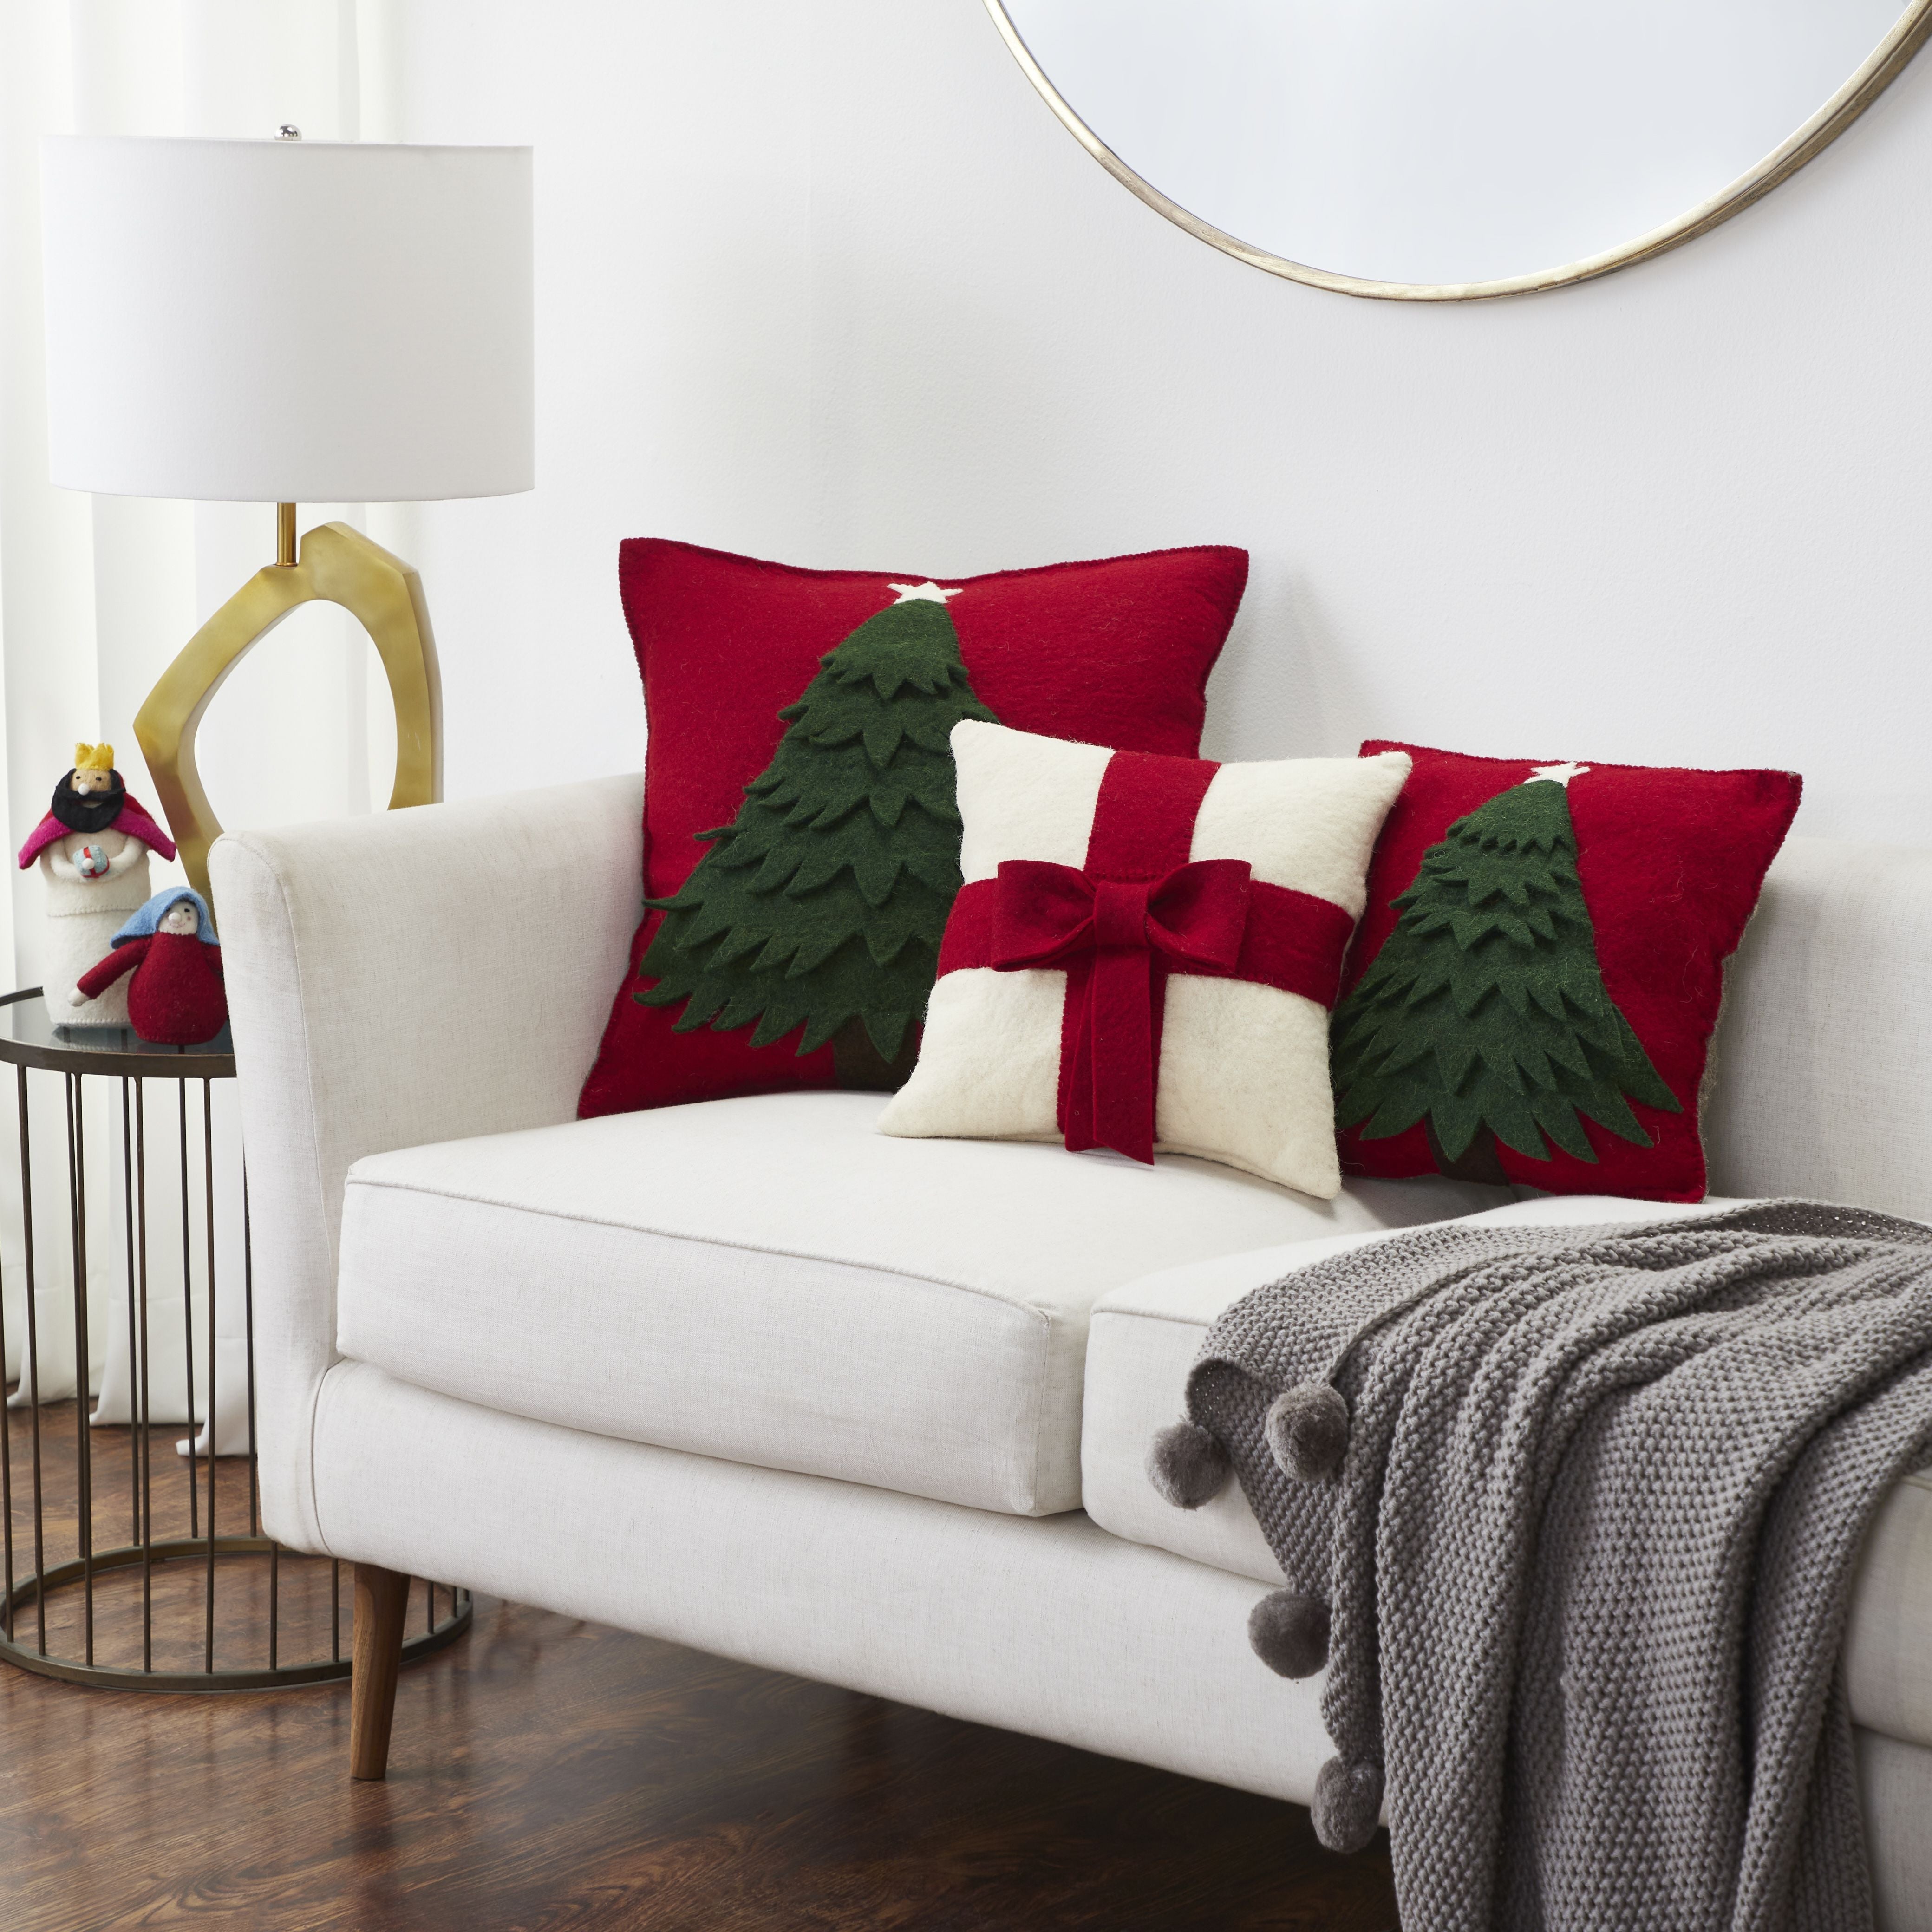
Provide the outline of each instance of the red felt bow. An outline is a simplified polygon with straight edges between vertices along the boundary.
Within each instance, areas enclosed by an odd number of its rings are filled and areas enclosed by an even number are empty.
[[[1071,1077],[1064,1082],[1066,1145],[1073,1150],[1106,1146],[1150,1164],[1153,1157],[1159,1022],[1169,962],[1232,972],[1239,961],[1250,897],[1250,869],[1246,861],[1219,860],[1185,863],[1154,881],[1100,880],[1072,866],[1021,860],[999,864],[988,962],[1001,970],[1063,967],[1066,971]]]

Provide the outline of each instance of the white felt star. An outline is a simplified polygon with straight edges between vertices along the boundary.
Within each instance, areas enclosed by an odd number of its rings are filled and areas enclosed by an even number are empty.
[[[1588,773],[1591,768],[1574,762],[1534,769],[1530,776],[1532,780],[1548,780],[1567,787],[1573,778]]]
[[[889,588],[898,593],[895,602],[900,603],[916,601],[929,601],[944,605],[947,599],[961,593],[958,589],[943,589],[934,581],[929,580],[917,584],[889,584]]]

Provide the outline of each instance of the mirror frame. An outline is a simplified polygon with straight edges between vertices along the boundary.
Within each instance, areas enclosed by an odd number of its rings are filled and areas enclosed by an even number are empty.
[[[1839,89],[1781,145],[1752,168],[1676,220],[1616,248],[1551,268],[1513,278],[1461,284],[1407,284],[1365,279],[1323,269],[1268,253],[1213,226],[1169,198],[1122,160],[1082,119],[1034,58],[1001,0],[984,0],[988,10],[1016,62],[1070,133],[1121,184],[1188,233],[1267,272],[1316,287],[1357,297],[1407,302],[1466,302],[1535,292],[1573,285],[1654,257],[1707,232],[1765,196],[1823,150],[1864,112],[1906,65],[1932,30],[1932,0],[1911,0],[1889,34]]]

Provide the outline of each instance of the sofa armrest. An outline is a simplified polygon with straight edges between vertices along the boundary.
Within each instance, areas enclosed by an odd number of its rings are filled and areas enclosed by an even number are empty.
[[[366,1154],[569,1120],[596,1050],[641,908],[641,779],[625,776],[501,797],[221,838],[210,857],[238,1066],[254,1253],[259,1432],[263,1514],[270,1532],[296,1548],[320,1549],[308,1448],[320,1381],[334,1360],[337,1246],[346,1170]]]

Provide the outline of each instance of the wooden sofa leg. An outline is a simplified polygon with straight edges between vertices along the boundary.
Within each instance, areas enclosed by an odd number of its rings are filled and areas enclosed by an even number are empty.
[[[354,1611],[352,1666],[351,1774],[355,1780],[381,1780],[386,1775],[407,1603],[409,1580],[406,1574],[359,1562],[354,1567]]]

